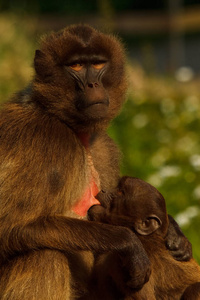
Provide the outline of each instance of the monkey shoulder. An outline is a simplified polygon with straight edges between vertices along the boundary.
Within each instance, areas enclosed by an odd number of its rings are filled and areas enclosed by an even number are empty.
[[[32,104],[29,105],[14,101],[11,101],[3,106],[0,112],[0,151],[7,151],[3,154],[14,153],[16,156],[24,154],[24,159],[29,156],[29,160],[35,158],[39,155],[41,160],[44,157],[48,156],[50,161],[56,157],[56,160],[62,159],[62,161],[67,160],[78,160],[76,159],[84,160],[84,152],[83,147],[74,132],[64,123],[57,118],[36,107]]]

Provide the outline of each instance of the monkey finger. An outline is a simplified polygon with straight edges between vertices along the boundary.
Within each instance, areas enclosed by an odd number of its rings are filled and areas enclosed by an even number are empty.
[[[186,252],[185,250],[183,251],[178,250],[178,251],[176,250],[174,251],[170,251],[170,253],[173,258],[178,261],[189,261],[191,258],[191,252],[189,251]]]
[[[96,221],[100,222],[105,218],[106,210],[103,206],[99,205],[94,205],[91,207],[90,208],[87,213],[88,219],[88,220],[92,221]]]
[[[134,278],[132,278],[126,283],[127,287],[131,289],[132,290],[137,291],[141,289],[144,285],[149,280],[150,274],[151,273],[150,270],[143,276],[142,277],[140,273],[140,276],[136,276],[135,274]]]
[[[182,261],[187,261],[191,259],[192,257],[192,246],[188,239],[184,235],[176,221],[174,220],[172,216],[168,215],[169,219],[169,223],[168,234],[167,234],[165,243],[167,248],[172,256],[177,260]]]
[[[181,261],[189,261],[192,257],[192,246],[191,244],[186,238],[182,237],[183,238],[178,238],[172,241],[166,241],[166,246],[170,253],[176,260]]]
[[[126,282],[127,289],[128,288],[135,291],[140,290],[146,282],[148,282],[151,272],[149,265],[147,265],[142,268],[142,266],[141,265],[139,269],[138,266],[134,266],[136,267],[132,274],[131,272],[130,275],[131,278]]]

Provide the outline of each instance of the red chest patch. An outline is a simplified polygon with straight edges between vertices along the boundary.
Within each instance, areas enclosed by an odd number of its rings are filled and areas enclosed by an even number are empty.
[[[73,208],[73,211],[78,215],[84,217],[82,216],[86,216],[88,209],[92,206],[97,204],[100,205],[100,202],[94,197],[98,194],[99,190],[94,180],[92,180],[89,186],[86,190],[82,197],[78,202]]]

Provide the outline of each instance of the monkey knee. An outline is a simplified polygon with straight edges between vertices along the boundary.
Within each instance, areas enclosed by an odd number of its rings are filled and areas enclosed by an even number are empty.
[[[5,267],[0,282],[0,300],[17,300],[21,299],[32,300],[65,300],[70,299],[70,273],[67,258],[61,253],[57,251],[46,250],[42,251],[33,252],[25,256],[19,257],[9,262],[8,266]]]

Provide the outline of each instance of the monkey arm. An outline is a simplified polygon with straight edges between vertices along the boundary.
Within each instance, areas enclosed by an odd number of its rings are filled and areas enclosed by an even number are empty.
[[[31,251],[35,251],[43,249],[54,249],[65,252],[70,252],[84,250],[89,250],[98,253],[98,254],[108,252],[117,254],[120,259],[123,268],[128,275],[127,285],[131,288],[140,288],[148,280],[150,273],[150,263],[147,255],[141,243],[135,234],[126,228],[92,222],[59,216],[48,216],[44,217],[40,217],[34,221],[24,225],[19,226],[15,226],[11,229],[4,230],[0,239],[1,264],[17,255],[23,255]]]
[[[133,227],[133,219],[127,216],[109,212],[108,208],[106,208],[101,205],[95,205],[91,207],[88,212],[88,219],[92,221],[100,222],[117,226],[121,226],[126,227],[128,228]],[[102,200],[101,203],[102,205]]]
[[[43,217],[39,217],[33,221],[23,225],[14,225],[13,228],[2,231],[1,242],[0,246],[1,250],[1,256],[5,259],[16,254],[22,254],[30,250],[51,249],[66,251],[71,251],[88,250],[102,253],[109,250],[114,250],[119,251],[123,249],[129,248],[130,245],[137,243],[137,237],[130,231],[125,228],[118,228],[113,226],[71,218],[60,216],[47,216]],[[101,241],[103,237],[104,242]]]
[[[179,226],[173,218],[172,216],[168,215],[169,219],[169,223],[168,232],[166,238],[166,246],[174,258],[179,261],[189,261],[192,257],[192,248],[191,244],[187,238],[185,236],[181,230]]]

